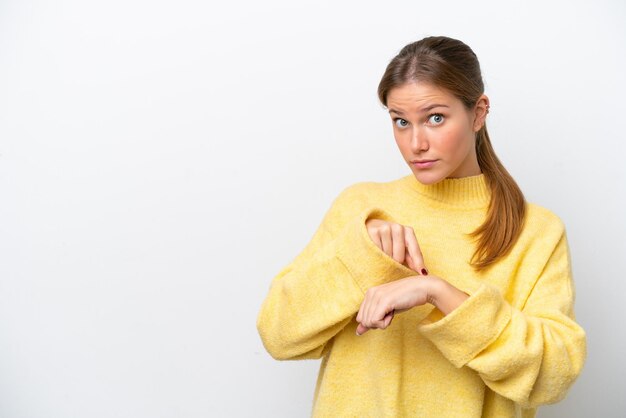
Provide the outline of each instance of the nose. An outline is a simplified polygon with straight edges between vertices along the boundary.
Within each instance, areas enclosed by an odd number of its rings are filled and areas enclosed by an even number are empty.
[[[414,126],[412,131],[411,142],[411,149],[413,153],[417,154],[424,151],[428,150],[429,144],[426,136],[426,132],[422,131],[419,126]]]

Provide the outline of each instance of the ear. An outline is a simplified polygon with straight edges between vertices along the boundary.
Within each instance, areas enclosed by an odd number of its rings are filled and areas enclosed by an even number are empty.
[[[489,106],[490,108],[489,99],[487,96],[483,94],[478,99],[474,109],[474,119],[473,128],[476,133],[484,126],[487,114],[489,113]]]

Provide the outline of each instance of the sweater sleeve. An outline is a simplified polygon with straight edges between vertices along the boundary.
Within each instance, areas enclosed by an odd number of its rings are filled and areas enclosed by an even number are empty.
[[[389,219],[389,215],[380,208],[353,209],[359,206],[353,187],[343,191],[333,203],[313,237],[301,253],[275,276],[257,318],[257,328],[266,349],[275,360],[317,358],[324,355],[331,339],[347,325],[358,311],[366,290],[370,287],[416,274],[413,270],[395,261],[376,246],[369,236],[365,223],[370,218]]]
[[[584,331],[576,322],[573,308],[575,296],[570,264],[570,254],[564,227],[559,220],[557,233],[553,235],[551,250],[522,309],[514,307],[506,301],[499,288],[489,283],[475,281],[463,290],[471,296],[445,317],[436,309],[417,326],[422,334],[432,341],[449,361],[458,368],[466,366],[475,370],[486,384],[495,392],[527,408],[557,402],[565,397],[567,391],[581,372],[586,356],[586,336]]]

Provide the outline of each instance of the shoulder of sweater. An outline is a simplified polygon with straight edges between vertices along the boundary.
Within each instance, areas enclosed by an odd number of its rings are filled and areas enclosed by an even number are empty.
[[[343,224],[348,218],[353,216],[361,210],[372,206],[376,197],[397,187],[398,180],[394,180],[389,182],[361,181],[347,186],[335,197],[326,216],[327,221],[333,223],[339,223]]]
[[[548,208],[541,206],[537,204],[528,202],[527,205],[527,225],[533,228],[533,229],[542,231],[542,234],[549,233],[551,232],[559,235],[565,231],[565,225],[559,216]]]
[[[403,178],[393,180],[384,182],[374,181],[363,181],[351,184],[344,188],[339,194],[335,200],[335,203],[360,201],[364,201],[378,194],[388,192],[398,188]]]
[[[404,177],[388,181],[361,181],[350,185],[344,188],[342,193],[353,194],[367,194],[371,192],[375,192],[391,190],[398,188],[405,179]]]

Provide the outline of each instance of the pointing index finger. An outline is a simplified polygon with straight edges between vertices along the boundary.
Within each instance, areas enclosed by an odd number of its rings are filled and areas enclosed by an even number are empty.
[[[416,237],[412,228],[406,226],[405,231],[405,240],[408,251],[412,259],[415,266],[415,270],[423,274],[427,274],[423,257]]]

